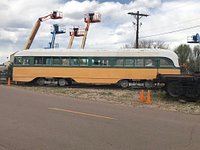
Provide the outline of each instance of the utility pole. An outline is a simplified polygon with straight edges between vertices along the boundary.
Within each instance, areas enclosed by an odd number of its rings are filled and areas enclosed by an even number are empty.
[[[150,15],[144,14],[140,14],[138,10],[137,13],[130,12],[127,14],[132,15],[135,17],[136,21],[136,28],[137,26],[136,33],[136,48],[139,48],[139,21],[144,15],[146,17]]]

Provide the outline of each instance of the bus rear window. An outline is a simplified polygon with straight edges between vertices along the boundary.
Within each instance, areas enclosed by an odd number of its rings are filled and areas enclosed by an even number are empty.
[[[14,60],[14,64],[19,65],[30,65],[30,57],[15,57]]]
[[[18,64],[16,65],[22,64],[22,57],[15,57],[14,62],[14,64]]]
[[[172,60],[165,58],[160,58],[160,67],[173,67],[174,66]]]

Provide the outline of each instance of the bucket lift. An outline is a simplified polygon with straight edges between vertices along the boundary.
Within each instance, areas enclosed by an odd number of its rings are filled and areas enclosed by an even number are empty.
[[[29,37],[26,43],[24,48],[25,50],[30,48],[33,41],[41,24],[41,22],[45,21],[49,19],[62,19],[63,17],[63,16],[62,12],[56,11],[54,11],[49,14],[45,16],[38,18],[38,19],[35,24]]]
[[[55,48],[56,47],[55,40],[56,34],[61,34],[66,33],[66,29],[65,26],[57,25],[59,24],[54,24],[53,26],[53,30],[51,31],[52,37],[51,43],[50,41],[49,44],[49,48]]]
[[[188,36],[187,39],[187,43],[200,43],[200,37],[198,33],[196,35]]]
[[[75,27],[71,28],[70,29],[69,35],[71,36],[68,46],[68,48],[71,48],[73,43],[74,37],[79,37],[84,36],[84,31],[85,33],[84,29],[77,26],[78,27],[74,26]]]
[[[84,22],[87,23],[85,30],[84,35],[82,42],[81,48],[83,48],[84,49],[87,36],[88,31],[89,29],[90,23],[97,23],[101,22],[101,14],[99,13],[87,13],[89,14],[85,14],[84,17]]]

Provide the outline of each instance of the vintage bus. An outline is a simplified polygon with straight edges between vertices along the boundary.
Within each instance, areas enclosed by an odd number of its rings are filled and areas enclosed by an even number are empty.
[[[153,49],[118,49],[120,50],[112,49],[107,50],[87,49],[31,49],[17,52],[14,54],[13,75],[13,81],[26,83],[31,82],[37,83],[39,85],[50,84],[54,83],[60,86],[70,85],[74,83],[109,84],[116,84],[122,87],[128,87],[132,83],[138,82],[143,83],[148,83],[154,79],[155,79],[157,74],[180,74],[180,70],[177,56],[174,52],[169,50]]]

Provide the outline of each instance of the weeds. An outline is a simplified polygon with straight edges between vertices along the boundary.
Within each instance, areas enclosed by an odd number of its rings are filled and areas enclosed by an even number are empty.
[[[150,106],[145,104],[141,104],[139,100],[139,90],[137,89],[124,89],[122,90],[113,88],[105,87],[105,88],[101,86],[98,88],[98,86],[94,88],[93,87],[95,86],[80,87],[57,87],[47,86],[43,87],[37,86],[38,87],[32,86],[15,86],[18,88],[22,88],[33,91],[47,94],[58,95],[67,97],[78,98],[84,100],[99,101],[107,103],[121,104],[130,105],[134,107],[151,107],[160,109],[164,110],[181,112],[188,113],[200,113],[200,99],[195,102],[189,102],[179,99],[172,98],[167,95],[164,91],[159,90],[155,91],[151,90],[151,95],[152,105]],[[145,100],[146,98],[147,92],[145,89]]]

